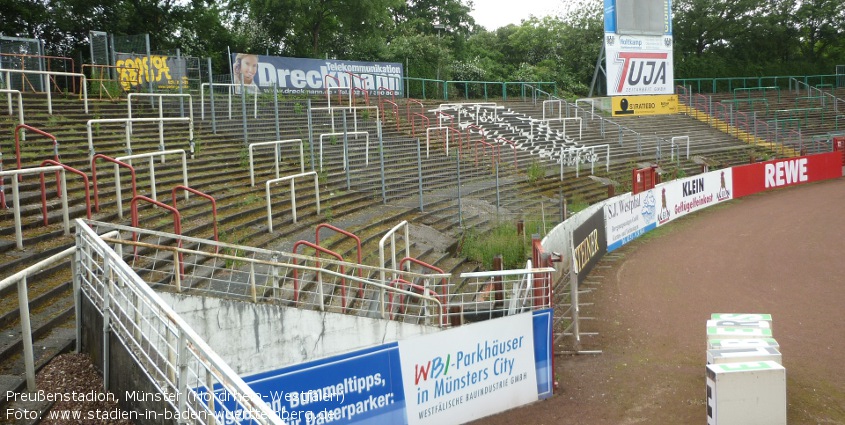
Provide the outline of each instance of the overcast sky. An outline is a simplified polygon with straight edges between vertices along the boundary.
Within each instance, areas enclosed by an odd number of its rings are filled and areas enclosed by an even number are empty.
[[[527,19],[531,15],[539,17],[550,15],[555,15],[559,10],[563,0],[475,0],[474,10],[470,13],[478,24],[490,31],[509,24],[519,24],[521,20]]]

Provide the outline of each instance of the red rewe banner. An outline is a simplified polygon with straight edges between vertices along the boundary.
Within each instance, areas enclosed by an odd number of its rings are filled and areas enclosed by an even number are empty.
[[[807,156],[776,160],[735,167],[732,168],[733,178],[733,196],[736,198],[767,190],[841,177],[843,168],[839,151]]]

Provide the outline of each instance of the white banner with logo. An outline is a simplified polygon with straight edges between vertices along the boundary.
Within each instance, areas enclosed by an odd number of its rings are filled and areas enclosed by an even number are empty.
[[[658,198],[657,222],[658,226],[665,224],[672,220],[687,214],[733,198],[732,193],[733,184],[732,179],[732,170],[728,168],[674,181],[659,185],[654,189]]]
[[[672,35],[654,36],[636,36],[605,33],[607,84],[607,91],[609,96],[631,95],[647,95],[674,94],[673,41]]]
[[[534,352],[534,342],[531,313],[526,313],[460,327],[446,331],[399,342],[400,357],[405,393],[408,424],[430,424],[463,423],[538,400],[538,391]]]

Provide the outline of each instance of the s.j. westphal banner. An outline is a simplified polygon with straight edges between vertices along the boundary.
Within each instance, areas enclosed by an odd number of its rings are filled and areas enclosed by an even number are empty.
[[[232,53],[233,82],[265,90],[277,85],[281,94],[324,94],[328,89],[334,94],[336,90],[352,90],[359,94],[362,89],[370,95],[375,95],[380,92],[384,94],[402,96],[403,90],[403,68],[402,63],[369,62],[322,59],[295,58],[237,53]]]

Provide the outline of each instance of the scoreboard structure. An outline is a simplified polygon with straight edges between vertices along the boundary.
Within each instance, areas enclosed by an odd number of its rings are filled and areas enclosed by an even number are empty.
[[[605,35],[603,45],[605,61],[607,95],[613,98],[613,115],[644,115],[674,113],[677,109],[677,98],[674,93],[673,41],[672,30],[671,0],[604,0],[604,17]],[[639,96],[651,96],[646,100],[638,99]]]

